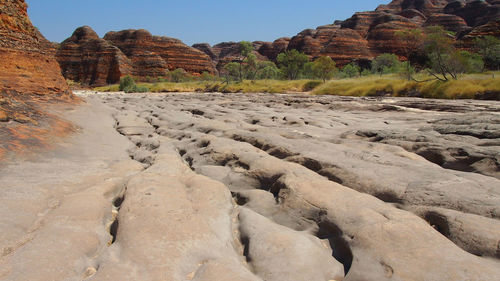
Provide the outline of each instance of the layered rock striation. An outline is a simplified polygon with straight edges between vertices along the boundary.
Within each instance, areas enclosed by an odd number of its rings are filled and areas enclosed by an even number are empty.
[[[325,26],[320,26],[314,30],[307,29],[292,37],[288,49],[297,49],[307,54],[313,58],[320,56],[330,56],[340,65],[353,61],[357,61],[361,59],[370,59],[382,53],[395,53],[404,58],[404,43],[394,34],[398,31],[423,27],[433,25],[441,25],[447,30],[455,32],[459,45],[464,45],[462,41],[469,41],[466,45],[470,47],[470,38],[487,35],[500,36],[496,23],[500,17],[500,1],[495,0],[481,1],[474,0],[466,1],[440,0],[395,0],[386,5],[381,5],[374,11],[360,12],[356,13],[350,18],[344,21]],[[351,32],[345,30],[355,31],[359,35],[359,39]],[[340,49],[332,53],[336,48]]]
[[[193,47],[205,53],[212,59],[213,63],[217,68],[219,70],[226,64],[233,61],[239,61],[242,59],[241,55],[240,42],[223,42],[212,46],[207,43],[194,44]],[[269,57],[259,51],[263,48],[268,48],[270,43],[271,44],[270,48],[273,49],[272,43],[260,41],[251,42],[254,50],[253,53],[259,60],[268,60]],[[277,55],[280,51],[275,54]]]
[[[475,0],[394,0],[388,4],[381,5],[374,11],[357,12],[351,17],[343,21],[336,21],[332,24],[320,26],[315,29],[307,29],[290,38],[284,37],[271,42],[253,41],[254,53],[258,59],[275,61],[279,53],[292,49],[296,49],[305,53],[314,59],[320,56],[330,56],[341,66],[354,61],[363,64],[384,53],[394,53],[405,60],[405,43],[396,36],[396,32],[408,29],[420,28],[433,25],[439,25],[456,34],[457,45],[471,49],[471,38],[487,35],[500,36],[497,22],[500,17],[500,1],[496,0],[479,1]],[[191,48],[175,38],[155,36],[145,30],[128,30],[107,33],[102,40],[89,27],[82,27],[60,45],[57,57],[66,78],[87,84],[97,85],[117,82],[120,76],[128,74],[141,78],[166,76],[169,70],[182,68],[191,73],[198,74],[204,72],[215,73],[229,62],[241,60],[239,42],[224,42],[211,46],[206,43],[194,44]],[[82,31],[84,36],[75,34]]]
[[[203,52],[188,46],[177,39],[166,37],[154,36],[146,30],[127,30],[116,32],[108,32],[103,38],[99,38],[97,34],[88,26],[77,28],[72,36],[61,43],[57,52],[57,57],[65,77],[80,83],[88,85],[100,85],[116,83],[123,76],[129,74],[139,78],[156,77],[162,77],[167,75],[168,71],[181,68],[193,74],[200,74],[204,72],[215,73],[216,71],[211,58]]]
[[[43,36],[32,24],[27,15],[27,5],[24,0],[2,0],[0,8],[0,60],[2,63],[0,65],[0,92],[23,95],[32,95],[36,94],[39,97],[56,98],[65,99],[71,97],[71,93],[60,72],[60,68],[55,59],[53,45],[43,37]]]
[[[68,79],[91,85],[100,85],[118,82],[121,76],[133,73],[132,62],[123,53],[118,47],[114,46],[109,42],[101,38],[88,26],[77,28],[72,36],[61,43],[57,53],[57,58],[61,66],[63,75]]]
[[[255,52],[274,62],[279,53],[291,49],[296,49],[305,53],[312,58],[323,56],[330,56],[341,66],[353,61],[360,63],[366,62],[383,53],[394,53],[405,59],[404,43],[396,36],[396,32],[408,29],[420,28],[433,25],[439,25],[450,31],[455,32],[459,46],[471,48],[471,38],[487,35],[500,36],[498,21],[500,17],[500,1],[496,0],[481,1],[473,0],[395,0],[386,5],[381,5],[374,11],[357,12],[351,17],[343,21],[336,21],[332,24],[320,26],[315,29],[306,29],[291,38],[281,38],[271,42],[254,41]],[[238,54],[238,43],[230,42],[224,42],[212,46],[205,44],[196,44],[192,46],[208,54],[219,66],[233,59]]]
[[[41,33],[32,25],[27,13],[27,5],[24,0],[0,0],[0,7],[0,140],[0,159],[6,156],[7,152],[24,152],[28,151],[27,147],[42,146],[47,145],[48,139],[55,135],[59,135],[68,131],[71,125],[45,113],[43,109],[47,102],[76,101],[63,77],[59,66],[54,57],[54,45],[45,39]]]
[[[161,36],[154,36],[146,30],[125,30],[118,32],[110,32],[105,35],[104,39],[109,41],[123,51],[133,62],[138,75],[142,76],[158,72],[182,68],[190,73],[215,72],[211,59],[204,53],[194,48],[188,46],[177,39]],[[152,72],[148,73],[149,66],[151,66]]]

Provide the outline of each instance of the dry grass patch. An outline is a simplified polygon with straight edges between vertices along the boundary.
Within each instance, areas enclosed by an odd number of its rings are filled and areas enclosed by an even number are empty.
[[[312,94],[323,95],[327,94],[332,95],[357,96],[375,96],[384,95],[401,96],[416,95],[428,98],[460,99],[467,98],[472,99],[478,94],[489,92],[498,92],[500,95],[500,72],[493,73],[465,75],[458,80],[452,80],[444,82],[435,80],[423,82],[408,81],[400,78],[396,75],[374,76],[337,80],[331,81],[315,89]],[[427,80],[431,77],[421,75],[416,80]]]

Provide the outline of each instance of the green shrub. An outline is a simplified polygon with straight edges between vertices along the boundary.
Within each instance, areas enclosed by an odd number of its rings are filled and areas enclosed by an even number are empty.
[[[379,73],[380,75],[385,74],[394,73],[398,72],[399,69],[401,64],[400,63],[397,56],[394,54],[390,54],[386,53],[376,57],[372,62],[372,72],[375,73]]]
[[[372,74],[372,72],[368,69],[363,69],[361,73],[361,76],[368,76]]]
[[[303,87],[303,91],[310,91],[314,89],[323,83],[321,81],[313,80],[312,81],[306,82]]]
[[[129,89],[134,87],[135,85],[135,83],[132,77],[128,75],[126,76],[121,78],[120,81],[119,90],[121,91],[125,91],[125,92]]]
[[[292,49],[279,54],[277,57],[277,61],[280,68],[285,78],[291,80],[295,80],[299,78],[303,71],[306,63],[309,62],[309,57],[305,54],[295,49]]]
[[[338,74],[340,78],[350,78],[358,76],[360,73],[360,68],[356,63],[352,62],[344,66]]]
[[[201,74],[200,79],[202,81],[215,81],[219,80],[218,76],[212,74],[206,71],[205,71]]]
[[[128,75],[120,79],[119,89],[120,91],[124,91],[126,93],[140,93],[149,92],[150,90],[148,87],[143,85],[139,86],[135,84],[134,79],[130,76]]]
[[[189,81],[190,79],[189,75],[185,70],[181,68],[178,68],[174,70],[169,72],[167,75],[168,76],[170,81],[176,83]]]
[[[141,93],[148,92],[151,90],[147,87],[145,86],[141,86],[133,85],[135,86],[125,88],[124,91],[126,93]]]

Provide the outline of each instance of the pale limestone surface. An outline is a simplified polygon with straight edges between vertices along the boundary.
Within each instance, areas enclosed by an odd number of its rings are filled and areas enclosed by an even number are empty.
[[[419,99],[320,97],[303,95],[239,94],[100,94],[78,93],[88,101],[87,105],[59,113],[81,126],[80,132],[35,159],[17,161],[0,167],[0,250],[0,280],[494,280],[500,278],[500,185],[499,174],[500,150],[500,103],[476,101],[432,101]]]

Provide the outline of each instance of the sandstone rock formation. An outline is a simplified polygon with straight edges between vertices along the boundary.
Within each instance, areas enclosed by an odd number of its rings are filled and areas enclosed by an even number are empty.
[[[290,40],[291,39],[287,37],[283,37],[278,39],[277,39],[271,43],[272,42],[266,42],[261,45],[257,51],[258,51],[258,53],[268,58],[273,61],[275,61],[278,54],[287,50]]]
[[[217,68],[219,70],[226,64],[232,61],[237,61],[241,60],[240,42],[223,42],[212,46],[206,43],[194,44],[193,47],[203,52],[212,58],[214,64]],[[256,41],[252,43],[254,49],[253,54],[256,55],[259,60],[267,60],[268,58],[264,55],[258,52],[261,47],[267,44],[267,42],[260,41]]]
[[[132,62],[122,53],[120,49],[103,39],[99,38],[97,34],[88,26],[77,28],[72,36],[61,43],[58,49],[56,57],[61,67],[63,75],[68,79],[88,85],[102,85],[115,83],[119,81],[121,76],[132,74]]]
[[[369,50],[367,40],[362,37],[359,33],[351,29],[342,29],[337,26],[330,26],[327,28],[319,28],[316,30],[305,30],[292,38],[288,47],[290,49],[298,49],[314,57],[326,55],[332,57],[337,64],[342,65],[346,64],[354,60],[362,61],[363,60],[369,60],[373,58],[373,56]]]
[[[210,45],[211,44],[205,43],[197,43],[198,44],[194,44],[192,47],[197,49],[205,53],[214,61],[215,61],[218,59],[218,55],[215,54]]]
[[[457,34],[458,46],[471,49],[473,38],[491,34],[499,36],[495,23],[500,17],[500,2],[496,0],[480,1],[474,0],[395,0],[386,5],[381,5],[374,11],[358,12],[348,19],[312,29],[307,29],[290,38],[279,38],[273,42],[253,41],[254,53],[260,60],[275,61],[278,54],[288,49],[296,49],[307,54],[312,58],[323,56],[331,56],[340,67],[354,60],[362,64],[383,53],[395,53],[404,59],[405,53],[403,44],[394,33],[398,31],[423,27],[431,25],[439,25]],[[178,40],[166,37],[152,36],[147,30],[125,30],[118,32],[110,32],[104,36],[104,40],[98,38],[89,31],[89,37],[78,38],[73,36],[65,41],[59,49],[58,56],[66,78],[89,84],[115,83],[120,75],[131,73],[140,78],[165,76],[168,71],[177,68],[182,68],[191,73],[201,73],[205,71],[214,73],[227,63],[239,59],[239,42],[224,42],[211,46],[205,43],[195,44],[190,48]],[[112,47],[117,46],[125,55],[126,59]],[[93,56],[84,54],[92,50]]]
[[[53,57],[54,55],[52,46],[31,23],[27,14],[27,4],[22,0],[2,0],[0,24],[0,61],[2,62],[0,66],[0,92],[16,93],[22,95],[31,95],[35,94],[41,97],[51,98],[56,97],[63,99],[71,98],[71,94],[66,83],[61,75],[59,66]]]
[[[402,30],[409,29],[413,29],[418,26],[412,22],[404,17],[395,15],[388,14],[384,14],[377,17],[372,23],[373,27],[371,28],[367,38],[370,48],[374,54],[387,53],[392,53],[401,54],[401,47],[399,43],[399,39],[397,37],[396,32]]]
[[[369,60],[382,53],[395,53],[404,59],[403,43],[395,36],[395,32],[406,29],[412,29],[432,25],[441,25],[447,30],[456,32],[459,46],[467,48],[471,47],[473,37],[488,35],[500,36],[495,22],[500,18],[500,2],[496,0],[482,1],[472,0],[464,1],[442,0],[395,0],[386,5],[380,5],[375,11],[357,12],[351,17],[341,22],[337,21],[333,24],[319,27],[315,29],[306,29],[290,39],[289,49],[297,49],[307,54],[312,58],[320,56],[330,56],[341,66],[352,61],[360,61]],[[273,60],[276,56],[274,53],[269,51],[271,47],[265,44],[262,54]]]
[[[438,25],[442,26],[447,30],[452,31],[458,33],[468,30],[469,28],[467,24],[464,19],[458,16],[449,14],[435,13],[428,17],[427,21],[425,23],[426,26],[433,26]]]
[[[74,98],[63,77],[59,66],[54,57],[54,46],[43,37],[30,21],[27,14],[27,5],[24,0],[1,0],[0,5],[0,136],[3,142],[0,146],[0,159],[8,152],[20,152],[26,149],[26,145],[45,145],[51,134],[57,135],[67,131],[70,125],[46,114],[40,107],[41,103],[53,101],[72,101]]]
[[[162,76],[169,70],[173,70],[177,68],[182,68],[187,71],[193,73],[201,73],[206,71],[214,74],[215,70],[209,57],[204,53],[196,49],[183,44],[180,40],[168,37],[153,36],[147,30],[126,30],[117,32],[109,32],[103,37],[114,45],[121,49],[132,61],[134,65],[134,73],[138,76]]]
[[[61,43],[57,52],[57,58],[61,66],[64,76],[68,79],[87,85],[100,85],[117,83],[122,76],[130,74],[140,79],[151,77],[165,77],[169,71],[180,67],[193,74],[200,74],[204,72],[215,73],[216,71],[211,58],[203,52],[184,44],[179,40],[167,37],[154,36],[146,30],[126,30],[118,32],[108,32],[102,40],[89,26],[77,28],[72,36]]]

